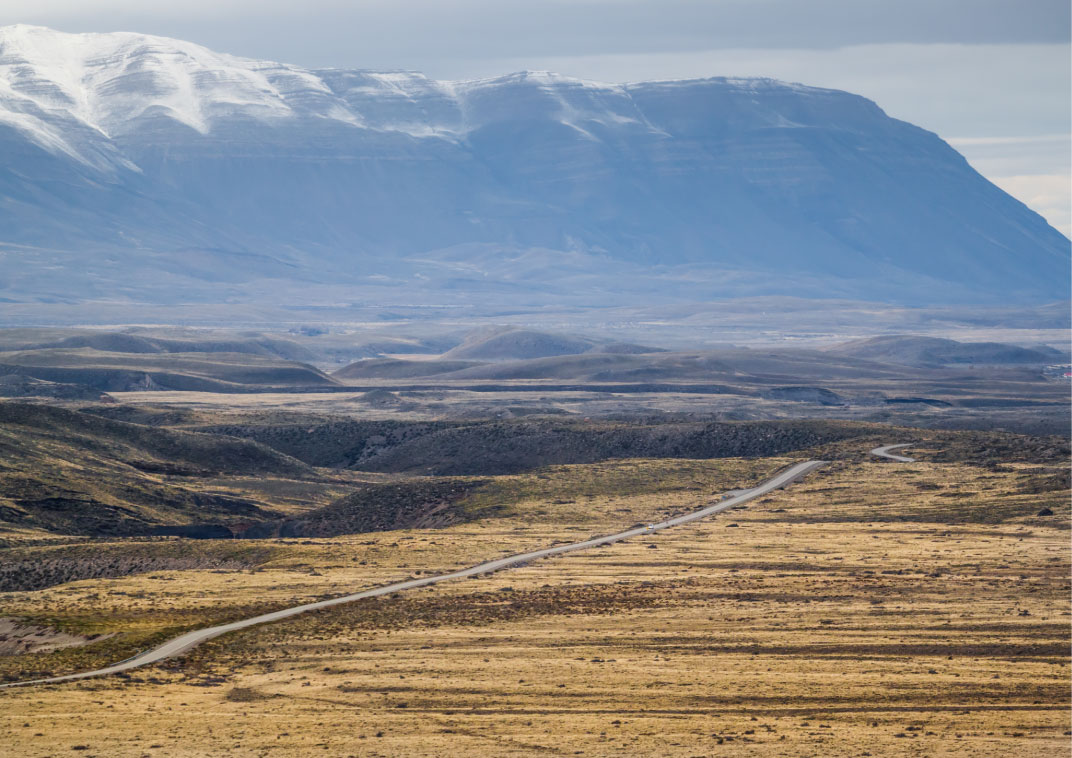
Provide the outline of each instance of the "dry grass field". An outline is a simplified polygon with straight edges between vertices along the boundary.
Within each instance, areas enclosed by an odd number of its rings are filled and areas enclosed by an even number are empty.
[[[766,756],[1050,756],[1067,754],[1069,743],[1069,510],[1067,490],[1054,484],[1053,470],[1027,463],[975,467],[922,451],[919,464],[837,461],[798,484],[707,521],[477,579],[344,606],[218,639],[177,660],[112,678],[0,692],[0,754],[14,756],[302,756],[729,755]],[[7,676],[77,667],[182,628],[467,564],[559,540],[571,541],[702,505],[718,491],[760,479],[790,459],[628,461],[553,469],[500,479],[469,505],[497,516],[437,530],[409,530],[324,539],[210,543],[262,551],[241,567],[175,569],[5,594],[0,616],[19,616],[87,634],[121,633],[84,647],[2,661]]]
[[[0,615],[87,636],[110,635],[105,642],[39,656],[0,657],[0,677],[9,680],[88,669],[126,658],[154,643],[186,630],[430,573],[439,573],[561,541],[573,541],[695,509],[696,503],[721,491],[759,481],[790,460],[773,458],[753,460],[628,460],[586,465],[559,466],[525,474],[495,478],[494,484],[462,505],[483,519],[448,529],[378,532],[331,539],[97,541],[71,545],[48,543],[6,550],[2,565],[41,568],[62,558],[109,564],[135,563],[129,574],[71,582],[29,591],[3,593]]]

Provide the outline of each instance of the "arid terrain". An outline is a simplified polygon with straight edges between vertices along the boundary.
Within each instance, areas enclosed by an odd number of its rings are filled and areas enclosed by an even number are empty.
[[[213,383],[201,389],[153,387],[161,343],[111,340],[109,366],[87,346],[41,347],[19,353],[22,368],[52,363],[79,373],[73,385],[26,373],[0,407],[0,679],[12,682],[90,670],[121,661],[184,632],[536,549],[584,540],[698,510],[804,460],[828,462],[805,479],[701,521],[483,576],[356,602],[225,635],[166,661],[104,678],[0,690],[0,755],[194,756],[231,755],[829,755],[1056,755],[1069,745],[1070,515],[1067,436],[997,430],[993,408],[1021,414],[1025,403],[1053,403],[1036,420],[1067,412],[1067,385],[1030,364],[984,369],[1007,383],[975,381],[960,360],[1039,361],[1037,354],[924,342],[868,343],[889,362],[805,353],[707,357],[705,391],[698,363],[675,352],[615,353],[671,372],[645,388],[587,375],[535,391],[517,376],[460,387],[411,365],[484,361],[503,341],[470,340],[458,358],[371,358],[362,371],[395,371],[402,362],[411,385],[355,389],[313,364],[261,355],[248,365],[298,367],[320,385],[267,383],[232,351],[218,362],[207,348],[170,366]],[[928,390],[930,423],[910,427],[854,412],[863,402],[835,380],[849,366],[882,397]],[[741,398],[766,412],[741,418],[718,410],[719,398]],[[906,443],[913,463],[879,459],[871,449]],[[564,344],[528,336],[508,341],[511,348]],[[519,364],[496,358],[478,364],[490,372]],[[133,375],[143,386],[104,387]]]
[[[224,637],[171,662],[111,678],[4,692],[3,744],[11,755],[46,755],[78,748],[97,755],[305,754],[314,750],[343,755],[520,755],[547,753],[694,755],[728,749],[752,755],[862,754],[883,755],[1052,755],[1068,743],[1068,498],[1059,465],[969,460],[984,453],[974,438],[948,448],[916,447],[917,464],[881,463],[862,454],[870,437],[818,449],[833,462],[801,484],[709,521],[479,579],[359,603]],[[793,459],[777,459],[629,460],[545,469],[495,479],[495,492],[473,495],[467,507],[497,506],[495,516],[437,529],[407,529],[321,539],[197,541],[177,559],[175,540],[67,544],[37,539],[4,552],[36,563],[126,555],[133,567],[123,575],[5,593],[3,615],[99,640],[83,646],[2,659],[7,679],[88,668],[118,659],[179,630],[577,538],[697,507],[725,489],[746,486]]]
[[[742,313],[651,314],[643,321],[626,320],[583,334],[481,322],[440,324],[402,318],[382,324],[328,324],[267,331],[149,327],[0,329],[0,398],[39,400],[79,408],[95,403],[122,404],[110,417],[138,422],[128,406],[161,405],[172,411],[198,411],[217,420],[230,414],[285,411],[369,421],[464,421],[536,417],[644,419],[652,417],[728,421],[808,419],[850,420],[939,429],[998,429],[1030,434],[1067,434],[1069,409],[1067,315],[1048,308],[1022,313],[898,311],[840,304],[824,316],[799,304],[791,317],[816,328],[796,335],[769,329],[776,312]],[[897,334],[882,319],[911,322],[920,334]],[[785,317],[787,303],[768,303]],[[180,426],[172,416],[152,422]]]
[[[651,758],[1072,758],[1072,210],[1068,1],[524,0],[96,2],[0,2],[0,758],[513,758],[543,756]]]

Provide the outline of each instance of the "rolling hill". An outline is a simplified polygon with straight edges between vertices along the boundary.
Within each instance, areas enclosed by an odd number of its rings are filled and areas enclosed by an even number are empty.
[[[830,348],[828,352],[835,355],[881,362],[917,366],[980,365],[1030,365],[1041,366],[1068,360],[1068,354],[1048,347],[1028,348],[998,342],[959,342],[954,340],[908,335],[896,335],[853,341]]]
[[[358,361],[333,372],[332,377],[337,380],[356,381],[371,379],[407,379],[434,376],[451,373],[469,368],[484,365],[479,361],[449,360],[409,360],[386,358],[371,358]]]
[[[463,359],[485,361],[520,360],[586,353],[596,348],[598,343],[591,339],[523,329],[502,328],[479,332],[468,337],[464,342],[443,355],[443,359]]]
[[[605,383],[678,382],[772,383],[808,379],[894,379],[905,376],[903,368],[874,361],[811,350],[737,350],[675,352],[667,351],[638,354],[624,353],[591,352],[525,359],[475,362],[448,360],[401,361],[390,359],[359,361],[334,373],[333,378],[354,382],[370,379],[420,379],[425,377],[448,382],[475,381],[552,380]]]
[[[183,353],[107,352],[86,348],[0,352],[0,374],[17,374],[45,381],[80,384],[104,391],[177,390],[217,392],[236,392],[250,388],[312,386],[330,386],[336,382],[310,365],[245,353]]]
[[[221,474],[305,479],[315,474],[307,465],[256,442],[199,433],[151,428],[58,408],[0,401],[0,523],[67,534],[147,534],[160,526],[262,518],[272,513],[260,499],[240,492],[223,492],[198,485],[200,481]]]
[[[86,348],[103,352],[156,354],[169,353],[237,353],[279,358],[286,360],[307,361],[317,358],[313,352],[291,340],[260,336],[247,339],[172,339],[128,333],[106,332],[95,334],[83,334],[64,338],[57,341],[25,346],[21,349],[71,349]]]
[[[468,335],[463,342],[442,355],[441,360],[505,361],[524,360],[590,353],[631,354],[658,352],[663,350],[635,344],[596,339],[580,336],[509,327],[498,327],[476,331]]]

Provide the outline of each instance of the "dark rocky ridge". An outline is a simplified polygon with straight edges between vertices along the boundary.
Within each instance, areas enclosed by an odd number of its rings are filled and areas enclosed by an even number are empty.
[[[395,484],[376,484],[368,485],[330,505],[297,517],[271,522],[261,522],[237,533],[243,538],[290,537],[329,537],[348,534],[399,529],[444,527],[465,520],[465,516],[452,506],[485,483],[479,480],[423,479],[418,481]]]
[[[142,426],[58,408],[0,401],[0,522],[62,534],[105,535],[141,535],[164,523],[174,525],[221,520],[263,520],[271,515],[263,502],[239,492],[207,491],[197,486],[199,480],[222,474],[307,479],[316,473],[304,464],[256,442],[208,434]]]
[[[312,465],[344,467],[377,472],[412,473],[440,476],[475,476],[509,474],[556,464],[587,463],[616,458],[704,458],[766,456],[781,454],[868,433],[868,427],[845,423],[816,421],[721,423],[677,422],[648,425],[594,421],[517,420],[464,423],[438,422],[377,422],[343,421],[317,425],[215,426],[208,431],[255,440]]]

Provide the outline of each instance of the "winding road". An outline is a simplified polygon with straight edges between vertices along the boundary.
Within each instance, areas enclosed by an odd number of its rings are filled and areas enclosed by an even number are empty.
[[[63,682],[118,673],[158,662],[181,654],[203,642],[228,633],[288,618],[302,613],[435,584],[446,581],[482,575],[525,564],[534,560],[615,543],[629,538],[647,535],[708,517],[786,486],[803,477],[827,462],[815,460],[794,465],[754,488],[742,491],[715,504],[690,513],[647,526],[634,528],[610,535],[514,555],[482,563],[462,570],[394,583],[344,596],[297,606],[222,625],[191,631],[126,660],[101,669],[55,677],[1,684],[0,689],[22,686]],[[877,455],[885,455],[877,451],[902,446],[888,446],[872,451]],[[894,456],[887,456],[899,460],[912,460]]]
[[[871,454],[880,457],[899,462],[908,463],[916,462],[916,459],[899,455],[891,454],[890,451],[903,448],[912,447],[915,443],[903,443],[899,444],[888,445],[876,448],[870,451]]]

